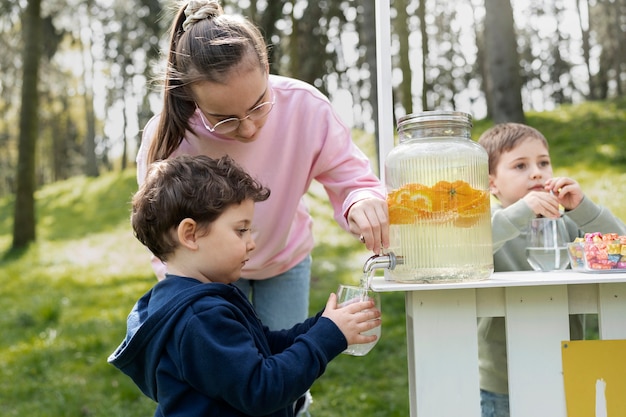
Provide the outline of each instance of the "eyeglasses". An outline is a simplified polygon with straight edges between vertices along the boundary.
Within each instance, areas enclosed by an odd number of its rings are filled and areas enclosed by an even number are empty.
[[[242,121],[249,119],[252,121],[256,121],[261,119],[270,113],[275,103],[275,100],[261,103],[250,110],[244,118],[239,118],[233,117],[222,120],[217,123],[212,127],[209,124],[205,119],[203,112],[195,102],[196,107],[199,111],[201,120],[205,128],[211,132],[215,132],[221,134],[229,133],[238,129]]]

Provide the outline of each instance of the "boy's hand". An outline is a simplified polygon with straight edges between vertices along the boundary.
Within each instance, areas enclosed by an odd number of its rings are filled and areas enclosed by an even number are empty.
[[[551,191],[557,199],[559,204],[563,206],[567,210],[573,210],[580,204],[584,197],[583,191],[578,183],[573,179],[566,177],[554,177],[546,181],[545,187],[546,191]]]
[[[556,196],[549,193],[550,192],[536,191],[531,191],[522,198],[537,216],[542,216],[548,218],[557,218],[560,216],[559,207],[559,202]]]
[[[380,314],[380,310],[376,309],[372,300],[351,303],[341,307],[337,307],[337,295],[331,292],[322,316],[331,319],[346,337],[348,345],[368,343],[376,340],[378,336],[372,335],[367,336],[360,334],[381,325]]]

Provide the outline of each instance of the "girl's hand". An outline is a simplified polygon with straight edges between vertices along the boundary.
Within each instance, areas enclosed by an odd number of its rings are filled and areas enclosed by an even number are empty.
[[[322,316],[328,318],[334,322],[344,335],[347,340],[347,345],[369,343],[375,341],[378,337],[375,335],[362,335],[362,333],[381,325],[380,317],[381,313],[375,306],[372,300],[351,303],[338,308],[337,304],[337,295],[331,292]]]
[[[347,219],[351,233],[360,238],[368,250],[372,250],[375,254],[379,255],[383,249],[389,247],[389,232],[388,209],[386,201],[378,198],[367,198],[356,202],[350,208],[348,212]]]

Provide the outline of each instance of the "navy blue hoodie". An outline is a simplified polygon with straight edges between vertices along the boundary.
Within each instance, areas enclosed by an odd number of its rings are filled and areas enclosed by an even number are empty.
[[[168,275],[166,279],[158,283],[136,303],[128,318],[126,338],[107,360],[131,377],[143,393],[158,403],[155,416],[220,416],[258,416],[293,417],[293,403],[308,390],[316,379],[322,375],[329,361],[341,353],[347,346],[347,341],[336,325],[320,313],[289,330],[273,331],[262,325],[253,308],[241,291],[236,286],[217,283],[202,283],[194,279]]]

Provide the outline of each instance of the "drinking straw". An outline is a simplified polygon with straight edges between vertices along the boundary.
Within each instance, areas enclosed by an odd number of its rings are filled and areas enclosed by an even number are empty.
[[[553,244],[555,248],[555,269],[560,268],[560,251],[558,245],[557,226],[556,219],[552,219],[553,239]]]
[[[553,245],[555,249],[555,269],[560,268],[560,251],[558,247],[557,225],[555,218],[554,220],[551,220],[552,226],[553,241]],[[549,194],[554,195],[554,193],[551,189]]]

